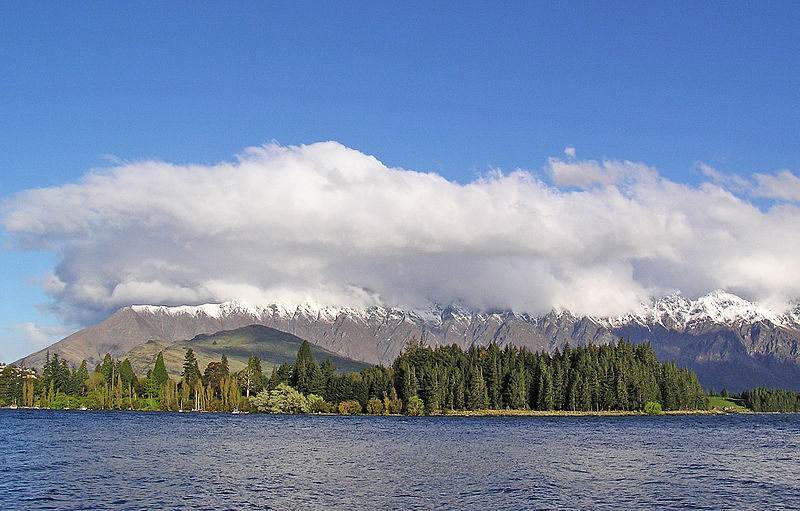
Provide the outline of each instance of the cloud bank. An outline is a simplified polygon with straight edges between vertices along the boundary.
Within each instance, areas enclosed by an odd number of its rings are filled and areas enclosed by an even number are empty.
[[[593,315],[619,314],[633,309],[648,297],[679,291],[692,297],[720,287],[760,302],[780,306],[800,296],[800,224],[798,178],[787,170],[773,176],[757,174],[749,192],[739,193],[718,180],[694,186],[669,181],[644,164],[625,161],[579,161],[570,147],[563,159],[551,158],[542,173],[497,171],[464,185],[434,174],[387,167],[373,157],[333,142],[296,146],[269,145],[247,149],[234,161],[208,166],[181,166],[155,161],[132,162],[89,173],[75,184],[24,191],[3,203],[2,224],[19,245],[56,251],[61,260],[44,286],[65,322],[94,322],[113,309],[133,303],[194,304],[235,299],[257,304],[279,301],[354,306],[381,304],[415,307],[458,301],[470,307],[541,313],[556,307]],[[779,200],[767,209],[758,209],[745,194]],[[709,166],[703,173],[719,177]]]

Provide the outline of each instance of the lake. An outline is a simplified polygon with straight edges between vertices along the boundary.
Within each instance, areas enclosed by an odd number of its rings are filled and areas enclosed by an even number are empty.
[[[434,417],[288,416],[172,413],[0,410],[0,508],[17,509],[620,509],[800,509],[800,415],[661,416],[657,417]]]

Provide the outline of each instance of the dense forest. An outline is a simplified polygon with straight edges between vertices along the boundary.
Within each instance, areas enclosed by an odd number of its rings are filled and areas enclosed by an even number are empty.
[[[556,350],[554,354],[536,353],[510,346],[501,349],[494,344],[486,348],[473,346],[466,352],[455,346],[432,349],[412,343],[393,364],[395,385],[403,402],[417,395],[425,403],[426,411],[431,412],[441,409],[466,410],[493,409],[569,410],[584,411],[617,410],[643,410],[647,402],[658,402],[667,410],[707,408],[704,392],[693,372],[670,363],[660,363],[649,345],[637,345],[621,340],[617,345],[589,346]]]
[[[773,412],[800,413],[800,393],[781,389],[772,388],[770,389],[761,387],[742,392],[740,396],[744,406],[755,412]]]
[[[109,354],[90,374],[85,361],[76,369],[55,355],[48,355],[41,374],[7,365],[0,373],[0,405],[17,404],[24,407],[157,410],[252,411],[279,413],[303,413],[436,414],[449,411],[502,410],[578,411],[645,410],[648,403],[668,410],[707,409],[705,394],[693,372],[670,363],[660,363],[649,345],[635,345],[622,340],[615,345],[568,347],[549,355],[509,346],[474,346],[465,351],[455,345],[432,348],[412,339],[391,367],[373,366],[362,371],[339,374],[329,359],[317,364],[306,341],[301,345],[295,362],[274,367],[269,376],[263,372],[259,358],[252,354],[246,369],[231,374],[225,355],[201,372],[192,349],[187,349],[180,380],[170,379],[160,352],[147,376],[136,377],[128,360],[114,360]]]

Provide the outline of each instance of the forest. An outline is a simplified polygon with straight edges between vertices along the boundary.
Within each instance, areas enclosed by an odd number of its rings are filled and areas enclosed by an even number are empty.
[[[800,413],[800,393],[776,388],[765,388],[761,387],[745,391],[739,394],[744,406],[755,412],[770,412],[793,413]]]
[[[109,354],[90,374],[85,361],[76,369],[55,354],[49,355],[40,375],[34,370],[7,366],[0,371],[0,406],[86,409],[294,413],[389,414],[430,415],[459,411],[501,410],[573,411],[593,412],[610,411],[679,410],[707,409],[709,403],[693,371],[658,361],[650,345],[636,345],[622,339],[618,344],[566,347],[551,354],[508,346],[473,346],[465,351],[455,345],[431,348],[412,338],[391,367],[375,366],[341,375],[331,361],[316,362],[306,341],[301,345],[294,363],[275,366],[267,376],[258,357],[252,354],[245,369],[231,373],[225,355],[201,371],[191,348],[186,351],[181,376],[175,381],[167,373],[161,352],[146,375],[137,378],[128,360],[114,360]],[[757,388],[753,397],[763,403],[772,402]]]

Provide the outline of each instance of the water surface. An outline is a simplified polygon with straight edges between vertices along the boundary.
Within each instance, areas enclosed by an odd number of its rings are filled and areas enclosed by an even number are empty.
[[[727,416],[438,418],[239,415],[217,414],[1,410],[0,419],[0,506],[12,509],[596,509],[800,509],[800,415],[731,415]]]

